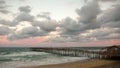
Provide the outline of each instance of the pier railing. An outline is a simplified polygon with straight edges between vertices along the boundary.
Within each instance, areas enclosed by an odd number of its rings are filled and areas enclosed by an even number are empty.
[[[83,57],[96,58],[102,59],[105,58],[115,58],[113,57],[117,58],[120,58],[120,51],[118,52],[119,51],[113,52],[112,52],[101,50],[96,51],[92,50],[83,50],[71,48],[32,48],[33,51],[45,52],[59,55],[64,56],[70,56]]]

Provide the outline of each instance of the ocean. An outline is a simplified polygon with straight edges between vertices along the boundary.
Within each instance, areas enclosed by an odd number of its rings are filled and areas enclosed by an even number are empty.
[[[32,51],[31,48],[25,47],[19,47],[21,48],[15,47],[0,47],[0,68],[15,68],[23,66],[30,66],[43,65],[52,64],[56,64],[70,62],[81,60],[90,59],[87,57],[76,57],[64,56],[60,56],[53,54],[49,53],[41,52]],[[98,50],[102,47],[75,47],[76,49],[87,50]]]

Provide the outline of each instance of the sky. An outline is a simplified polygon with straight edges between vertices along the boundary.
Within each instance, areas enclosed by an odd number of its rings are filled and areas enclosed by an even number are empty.
[[[53,46],[57,47],[64,46],[104,46],[116,45],[120,45],[120,0],[0,0],[0,47],[26,47],[42,47]]]

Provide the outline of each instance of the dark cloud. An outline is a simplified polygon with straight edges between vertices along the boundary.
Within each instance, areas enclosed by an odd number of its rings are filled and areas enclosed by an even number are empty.
[[[44,31],[39,29],[36,27],[26,27],[21,30],[16,32],[15,32],[8,36],[9,41],[10,40],[14,40],[27,38],[39,36],[46,36],[47,34],[48,33]]]
[[[97,19],[99,23],[100,23],[102,28],[109,28],[109,30],[105,31],[96,31],[99,33],[95,33],[97,38],[101,40],[107,39],[105,40],[114,39],[120,39],[119,35],[120,37],[120,14],[119,16],[120,12],[119,13],[120,9],[120,5],[115,5],[117,6],[114,6],[110,9],[105,10],[102,14],[101,12],[101,15],[97,18],[99,19]],[[94,36],[94,33],[93,34]]]
[[[97,16],[102,12],[99,5],[97,1],[91,1],[87,3],[86,2],[86,6],[85,4],[81,9],[77,9],[76,11],[79,16],[79,17],[78,21],[83,23],[85,27],[84,28],[84,32],[86,30],[99,28],[100,27],[99,23],[98,25]]]
[[[115,21],[115,22],[120,20],[120,11],[119,13],[120,9],[120,5],[119,5],[117,6],[116,6],[106,11],[102,14],[101,15],[98,19],[100,22],[108,22]]]
[[[91,37],[100,37],[105,36],[114,31],[112,30],[113,31],[109,30],[101,29],[97,29],[95,30],[86,36]]]
[[[10,28],[9,30],[9,28],[4,26],[0,26],[0,35],[7,35],[12,32]]]
[[[114,38],[118,39],[119,38],[118,36],[120,35],[112,36],[115,32],[115,34],[119,34],[120,30],[119,32],[118,29],[115,29],[120,27],[119,23],[120,25],[119,17],[120,19],[119,13],[120,15],[119,10],[120,12],[119,7],[120,6],[114,6],[116,7],[103,11],[101,10],[99,5],[98,2],[99,1],[90,1],[85,4],[87,5],[84,5],[81,9],[77,9],[76,11],[79,16],[78,21],[72,19],[68,17],[61,21],[59,26],[60,28],[60,37],[58,38],[53,38],[50,40],[63,41],[61,42],[68,41],[83,41],[88,40],[86,41],[94,40],[96,38],[97,40],[106,39],[112,39],[112,38],[116,39]],[[88,36],[82,36],[81,34],[89,30],[91,30],[91,29],[95,31],[89,33],[89,34],[86,35]],[[109,28],[111,30],[105,29],[109,27]],[[73,36],[77,36],[78,37],[73,37]],[[80,37],[78,36],[81,35]],[[76,39],[78,40],[73,40]]]
[[[0,0],[0,4],[5,4],[5,1],[4,0]]]
[[[64,34],[68,35],[66,34],[70,35],[69,34],[75,35],[79,35],[82,31],[83,32],[87,30],[99,28],[100,26],[97,22],[97,16],[101,11],[101,10],[97,1],[91,1],[93,2],[89,2],[80,9],[77,9],[76,11],[79,16],[79,17],[78,21],[76,21],[70,18],[69,17],[63,20],[63,22],[62,20],[60,25],[61,29],[61,34],[65,35]]]
[[[56,29],[56,28],[58,25],[58,23],[54,21],[50,20],[45,20],[47,21],[35,21],[31,24],[34,26],[39,26],[42,30],[50,32],[51,31],[57,30]]]
[[[104,11],[104,13],[100,14],[102,15],[98,17],[98,21],[102,24],[103,27],[114,27],[115,29],[115,27],[119,28],[120,27],[119,23],[120,25],[120,11],[119,13],[120,9],[120,5],[116,5],[116,6],[108,10]]]
[[[0,20],[0,24],[6,25],[9,26],[14,26],[18,24],[17,22],[6,20]]]
[[[116,28],[120,28],[120,21],[116,21],[118,22],[108,22],[101,25],[101,27],[107,27]]]
[[[23,6],[19,7],[20,14],[19,12],[18,16],[13,20],[18,22],[25,21],[33,22],[34,18],[34,16],[29,13],[31,11],[30,7],[31,8],[30,6]]]
[[[58,31],[60,32],[60,36],[59,37],[55,37],[54,39],[54,37],[49,39],[46,41],[50,40],[48,41],[64,42],[73,42],[84,41],[88,40],[87,41],[91,39],[87,37],[83,37],[82,34],[80,37],[79,35],[83,33],[87,30],[99,28],[100,26],[97,22],[97,16],[100,12],[101,14],[101,10],[99,6],[97,1],[93,1],[91,2],[86,3],[86,5],[84,5],[81,9],[77,9],[76,11],[79,16],[78,21],[76,20],[74,20],[69,17],[66,18],[59,22],[59,25],[60,29]]]
[[[81,32],[84,28],[84,25],[83,24],[78,22],[74,20],[69,17],[68,17],[59,23],[61,24],[59,25],[61,29],[61,34],[64,35],[75,35],[80,33],[80,30]]]
[[[95,21],[97,16],[101,11],[99,5],[97,1],[91,1],[93,2],[89,2],[80,9],[77,9],[76,11],[79,16],[80,16],[80,20],[79,18],[80,22],[86,23],[90,23],[94,22],[94,19]]]
[[[5,9],[0,9],[0,12],[4,14],[10,13],[9,12],[9,11]]]
[[[9,26],[15,26],[19,24],[20,22],[24,21],[33,22],[34,20],[34,16],[31,15],[27,13],[20,13],[19,15],[15,17],[12,21],[2,19],[0,20],[0,24],[6,25]]]
[[[34,16],[29,13],[31,11],[30,6],[23,6],[19,8],[20,12],[16,17],[15,15],[15,18],[11,21],[2,19],[1,21],[0,19],[0,24],[6,25],[9,26],[15,26],[19,24],[20,22],[24,21],[33,22],[34,20]]]
[[[43,22],[38,21],[34,21],[32,24],[34,23],[34,25],[30,27],[26,27],[18,31],[13,31],[15,32],[8,36],[8,39],[13,40],[21,39],[33,37],[40,36],[46,36],[52,31],[56,30],[57,24],[56,22],[48,21],[41,21]]]
[[[95,39],[99,40],[112,39],[113,38],[114,39],[118,39],[119,38],[120,40],[119,34],[120,36],[120,29],[118,28],[100,28],[102,29],[97,29],[90,33],[85,37],[90,38],[97,38]],[[116,35],[116,36],[115,37],[115,35]]]
[[[19,8],[20,12],[12,21],[6,20],[0,20],[0,24],[4,25],[7,26],[5,25],[9,26],[16,27],[17,24],[18,26],[21,22],[26,21],[30,22],[29,23],[33,25],[34,26],[28,27],[26,27],[18,31],[15,31],[9,34],[8,37],[9,40],[14,40],[27,38],[39,36],[44,36],[48,35],[51,31],[55,31],[57,26],[58,26],[57,22],[55,20],[51,20],[50,18],[46,20],[42,21],[38,21],[33,18],[36,18],[32,15],[30,13],[31,10],[29,6],[23,6]],[[41,13],[47,16],[48,14],[48,17],[50,13],[46,12],[43,12],[45,13]]]
[[[111,40],[116,39],[120,39],[120,34],[118,33],[111,33],[105,36],[93,37],[96,38],[98,40]]]
[[[9,6],[7,6],[5,1],[4,0],[0,0],[0,12],[4,14],[6,14],[10,12],[11,11],[7,10],[7,7]]]
[[[58,32],[59,35],[55,37],[50,37],[46,42],[50,41],[59,42],[71,42],[88,41],[93,40],[94,38],[98,40],[111,39],[120,39],[120,5],[115,5],[110,8],[111,9],[102,10],[100,9],[99,2],[112,2],[117,0],[98,0],[100,1],[95,0],[91,0],[89,1],[85,0],[86,4],[79,9],[76,9],[76,13],[78,14],[78,18],[77,20],[71,19],[73,18],[68,17],[58,22],[55,21],[51,19],[50,14],[52,13],[48,12],[42,12],[36,16],[30,14],[31,10],[31,7],[29,6],[22,6],[17,9],[20,11],[15,17],[13,21],[5,20],[0,20],[0,24],[5,25],[17,27],[15,26],[17,25],[24,21],[28,21],[32,26],[30,27],[26,27],[18,31],[10,32],[12,31],[8,28],[4,27],[0,27],[0,35],[8,35],[8,39],[13,40],[28,38],[32,37],[41,36],[45,36],[49,35],[52,31],[54,31]],[[7,12],[5,4],[5,1],[1,0],[0,1],[0,12],[5,14],[9,12],[9,11]],[[34,18],[44,18],[45,20],[38,21],[38,20]],[[88,31],[88,34],[86,34],[84,33]],[[89,30],[94,30],[90,32],[89,31]],[[58,26],[58,30],[57,28]]]
[[[30,15],[32,14],[24,13],[25,12],[21,13],[13,20],[17,22],[26,21],[33,22],[34,20],[34,16]]]
[[[26,12],[27,13],[31,12],[31,7],[29,6],[21,6],[20,8],[19,6],[19,11],[22,12]]]

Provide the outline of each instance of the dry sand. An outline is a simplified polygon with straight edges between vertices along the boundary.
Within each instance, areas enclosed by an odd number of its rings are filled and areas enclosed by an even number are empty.
[[[95,60],[88,60],[84,61],[80,62],[82,61],[72,62],[67,63],[57,64],[48,65],[36,66],[22,67],[19,68],[120,68],[120,61],[118,60],[99,60],[93,59]]]

